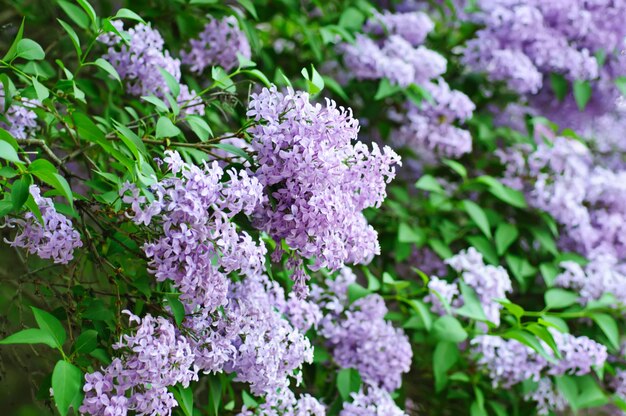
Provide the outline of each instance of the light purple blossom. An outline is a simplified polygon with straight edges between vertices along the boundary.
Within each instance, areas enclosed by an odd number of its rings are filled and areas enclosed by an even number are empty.
[[[109,366],[93,373],[86,374],[84,387],[85,397],[79,411],[95,416],[124,415],[131,411],[138,415],[170,415],[173,407],[178,405],[172,393],[168,391],[168,387],[180,384],[186,388],[190,382],[198,379],[198,369],[194,364],[194,357],[191,347],[185,337],[181,335],[172,323],[164,318],[147,315],[142,319],[129,313],[131,322],[137,323],[137,327],[133,334],[125,335],[113,347],[121,352],[121,358],[115,358]]]
[[[527,401],[533,401],[537,403],[537,414],[542,415],[549,415],[551,411],[554,412],[561,412],[568,408],[568,403],[565,398],[552,382],[550,378],[540,378],[537,388],[533,391],[528,393],[523,397]]]
[[[376,232],[367,223],[361,211],[368,207],[381,205],[386,193],[386,185],[395,175],[394,165],[399,163],[399,158],[388,146],[381,150],[376,144],[370,151],[362,142],[351,143],[357,139],[358,124],[349,109],[337,108],[333,101],[327,100],[326,105],[312,104],[307,93],[289,90],[282,94],[274,87],[252,95],[247,114],[257,123],[249,129],[258,165],[256,176],[267,192],[268,199],[256,213],[255,224],[278,241],[282,239],[303,258],[315,258],[314,268],[328,267],[336,270],[345,263],[368,263],[379,250]]]
[[[319,305],[325,314],[318,325],[318,333],[326,339],[326,343],[338,365],[345,368],[356,368],[365,381],[391,391],[399,387],[401,383],[402,373],[408,372],[411,366],[412,352],[408,338],[401,329],[395,327],[384,318],[388,311],[382,298],[378,295],[374,294],[361,298],[350,304],[347,298],[347,288],[356,278],[349,269],[343,269],[335,280],[328,279],[326,289],[314,285],[311,295],[311,300]]]
[[[406,416],[406,413],[399,408],[386,390],[369,385],[357,392],[351,394],[352,402],[345,402],[339,416]]]
[[[4,87],[0,82],[0,114],[7,121],[0,120],[0,127],[8,131],[11,135],[17,139],[27,139],[37,127],[37,114],[32,110],[38,103],[39,101],[22,98],[19,100],[13,99],[12,103],[5,110],[5,94]]]
[[[247,232],[237,230],[236,225],[229,220],[241,211],[248,216],[263,199],[260,182],[243,171],[228,170],[229,182],[220,181],[225,173],[216,161],[201,167],[185,163],[177,152],[167,151],[164,161],[172,174],[151,186],[154,196],[151,202],[133,186],[127,185],[122,189],[123,201],[131,206],[131,217],[136,224],[154,224],[161,228],[163,234],[155,240],[145,244],[143,249],[149,260],[150,271],[156,276],[158,281],[171,280],[181,293],[181,298],[191,310],[198,305],[212,310],[225,303],[228,290],[227,274],[234,271],[246,276],[257,276],[264,266],[266,249],[261,242],[257,244]]]
[[[114,67],[121,78],[125,80],[127,92],[132,95],[139,96],[155,95],[160,98],[165,98],[165,93],[172,94],[160,69],[169,73],[177,81],[181,80],[180,60],[172,57],[164,47],[164,40],[158,31],[149,25],[139,24],[123,32],[123,24],[119,21],[112,22],[119,31],[128,37],[128,44],[122,42],[119,36],[108,34],[98,37],[101,42],[109,45],[108,52],[102,57]],[[204,105],[201,98],[191,91],[187,85],[181,83],[179,96],[174,98],[182,108],[182,112],[188,114],[204,114]]]
[[[239,27],[237,19],[233,16],[229,16],[220,20],[211,18],[199,35],[198,39],[193,39],[189,41],[191,47],[189,52],[183,51],[181,53],[183,64],[190,65],[192,72],[201,73],[208,67],[213,66],[222,66],[227,72],[238,65],[238,60],[237,53],[246,58],[251,58],[251,49],[247,38],[245,34]]]
[[[41,196],[39,186],[31,185],[29,191],[40,211],[42,216],[43,223],[30,211],[25,214],[24,219],[7,218],[5,225],[11,228],[17,227],[19,230],[13,241],[4,240],[13,247],[25,248],[31,254],[35,254],[43,259],[52,259],[54,263],[68,264],[73,258],[73,253],[76,248],[82,247],[80,235],[74,228],[72,222],[66,217],[56,211],[52,199]]]

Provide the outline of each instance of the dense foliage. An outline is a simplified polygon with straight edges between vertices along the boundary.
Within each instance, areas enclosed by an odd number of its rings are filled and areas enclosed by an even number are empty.
[[[8,415],[79,414],[98,416],[149,415],[330,416],[624,414],[626,410],[626,95],[626,0],[476,0],[472,1],[264,0],[11,0],[0,12],[0,230],[2,237],[0,354],[2,369],[0,408]]]

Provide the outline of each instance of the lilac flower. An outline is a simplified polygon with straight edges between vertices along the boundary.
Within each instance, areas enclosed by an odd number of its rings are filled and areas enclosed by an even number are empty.
[[[38,101],[26,99],[14,100],[5,110],[5,95],[4,86],[0,83],[0,113],[6,121],[0,121],[0,127],[6,130],[14,137],[18,139],[25,139],[37,128],[37,114],[32,110],[38,103]]]
[[[626,242],[623,231],[626,215],[626,187],[623,180],[626,176],[626,171],[614,171],[594,166],[593,154],[583,143],[569,138],[557,137],[551,141],[542,141],[534,151],[527,148],[510,149],[506,152],[500,152],[501,158],[508,165],[504,176],[507,183],[525,192],[530,204],[551,214],[565,228],[560,244],[565,248],[579,252],[592,258],[602,254],[610,255],[618,259],[626,258]]]
[[[184,163],[177,152],[167,151],[165,161],[172,175],[151,186],[155,198],[151,203],[132,186],[126,186],[122,189],[123,201],[131,206],[132,218],[135,223],[147,225],[153,223],[162,228],[163,235],[155,240],[144,245],[144,251],[149,260],[150,271],[156,276],[158,281],[171,280],[181,293],[181,298],[191,310],[198,305],[205,307],[211,311],[226,302],[228,287],[227,274],[234,271],[246,276],[256,276],[263,268],[266,250],[262,243],[257,244],[245,231],[238,232],[234,223],[229,220],[240,212],[249,215],[262,200],[262,189],[257,179],[248,176],[246,172],[228,171],[230,181],[221,182],[224,172],[217,162],[200,167]]]
[[[202,73],[207,67],[219,65],[228,71],[234,68],[238,65],[238,60],[237,53],[246,58],[251,58],[251,49],[247,38],[245,34],[239,27],[237,19],[233,16],[229,16],[219,20],[211,18],[202,31],[197,39],[190,40],[190,44],[191,48],[189,52],[181,52],[183,64],[190,65],[193,72]]]
[[[382,298],[375,294],[360,298],[348,306],[347,288],[355,279],[354,275],[345,268],[338,276],[336,281],[327,281],[328,290],[315,285],[310,298],[319,305],[325,314],[318,325],[318,333],[325,338],[334,359],[340,367],[357,369],[365,381],[389,390],[394,390],[400,386],[402,374],[409,371],[411,365],[412,351],[408,338],[401,329],[395,328],[388,322],[384,318],[388,311]]]
[[[31,184],[29,191],[41,213],[43,222],[36,218],[32,212],[27,212],[23,219],[6,218],[6,226],[11,228],[18,227],[19,231],[13,241],[4,240],[13,247],[26,248],[30,254],[35,254],[43,259],[52,259],[54,263],[68,264],[73,258],[73,253],[76,248],[82,247],[80,235],[73,227],[72,222],[66,217],[57,212],[51,199],[41,196],[39,187]]]
[[[478,357],[476,363],[487,370],[490,378],[494,387],[501,386],[508,388],[527,379],[538,381],[541,375],[542,370],[546,367],[547,361],[533,350],[529,347],[515,340],[506,340],[500,337],[487,335],[481,335],[471,340],[471,350],[474,355]]]
[[[457,158],[472,151],[471,133],[456,126],[455,123],[462,123],[471,117],[475,106],[465,94],[451,89],[441,77],[446,71],[447,62],[444,57],[420,44],[432,27],[432,22],[422,12],[392,14],[386,11],[384,15],[378,14],[365,25],[364,31],[383,37],[376,40],[362,34],[357,34],[355,44],[341,44],[339,48],[346,67],[354,78],[364,80],[374,80],[386,78],[392,83],[405,87],[414,84],[421,85],[431,96],[432,100],[424,101],[420,107],[408,101],[403,112],[391,112],[389,116],[401,126],[391,134],[394,145],[410,147],[420,159],[435,163],[439,156]]]
[[[137,96],[144,96],[155,95],[160,98],[164,98],[166,93],[172,94],[160,70],[164,70],[174,77],[175,81],[180,81],[181,76],[180,61],[170,55],[169,51],[164,49],[164,40],[158,31],[149,25],[139,24],[123,33],[129,37],[127,45],[117,36],[109,34],[99,37],[100,42],[109,45],[108,53],[103,56],[116,70],[121,78],[125,80],[128,93]],[[183,113],[192,114],[204,114],[204,106],[200,97],[191,92],[187,85],[181,83],[179,97],[174,97],[183,108]],[[115,21],[116,28],[122,33],[123,27],[121,22]]]
[[[244,407],[238,416],[326,416],[326,408],[315,398],[307,394],[302,395],[298,399],[290,390],[282,389],[277,392],[270,393],[265,398],[265,402],[260,405],[255,411],[250,410]]]
[[[548,329],[555,342],[560,358],[554,357],[551,348],[541,341],[545,350],[553,356],[551,361],[546,360],[535,351],[516,340],[505,340],[497,336],[485,335],[478,336],[471,341],[471,351],[477,359],[477,364],[487,370],[494,386],[502,385],[507,388],[529,378],[537,382],[542,374],[559,376],[564,374],[575,375],[582,375],[590,373],[593,366],[602,367],[607,358],[607,352],[606,347],[584,336],[577,337],[567,333],[562,333],[553,328]]]
[[[560,73],[572,80],[591,80],[598,76],[600,66],[592,53],[601,48],[611,51],[615,44],[613,40],[608,44],[598,44],[597,40],[607,41],[606,37],[587,36],[591,31],[608,32],[601,22],[600,16],[611,9],[623,7],[610,5],[596,6],[584,1],[547,3],[540,0],[482,0],[477,3],[482,10],[472,18],[484,26],[477,34],[475,39],[469,41],[464,52],[464,62],[476,70],[486,72],[492,79],[507,81],[510,88],[522,93],[536,93],[542,87],[543,75],[553,72]],[[591,16],[598,21],[594,22],[588,21]],[[610,16],[608,30],[612,29]]]
[[[397,406],[387,391],[378,388],[374,386],[369,385],[355,393],[351,394],[352,402],[345,402],[339,416],[406,416],[406,413]]]
[[[551,378],[541,378],[535,391],[526,394],[523,398],[527,401],[533,401],[537,403],[537,413],[540,415],[548,415],[552,411],[561,412],[568,408],[568,403],[566,399],[554,385],[550,379]]]
[[[382,13],[375,11],[373,17],[368,20],[364,27],[364,31],[376,35],[397,35],[408,41],[414,46],[422,44],[428,35],[434,28],[434,24],[428,15],[422,12],[392,13],[385,11]]]
[[[447,313],[446,304],[450,307],[455,299],[456,300],[460,296],[460,292],[456,283],[449,283],[444,280],[440,279],[435,276],[432,276],[428,284],[429,294],[424,297],[424,301],[431,304],[431,310],[438,315],[443,315]],[[442,302],[442,298],[446,303]]]
[[[459,122],[464,122],[472,116],[475,106],[464,93],[451,89],[442,78],[436,82],[428,83],[425,89],[432,95],[433,103],[424,102],[420,108],[411,102],[406,103],[407,110],[405,115],[397,115],[397,120],[402,126],[392,134],[392,139],[396,146],[405,146],[411,149],[423,159],[428,160],[436,160],[436,154],[445,157],[458,158],[472,150],[472,139],[469,131],[457,127],[452,123]]]
[[[148,314],[142,319],[129,313],[131,322],[136,322],[138,326],[133,335],[125,335],[113,347],[122,353],[121,358],[115,358],[111,364],[104,369],[86,375],[84,388],[85,396],[80,411],[94,416],[123,415],[130,411],[140,415],[170,415],[172,408],[178,405],[168,387],[180,384],[186,388],[190,382],[198,379],[197,368],[194,364],[194,355],[186,338],[179,333],[171,322],[161,317],[155,318]]]
[[[395,175],[394,165],[399,163],[399,157],[389,148],[380,149],[374,144],[371,151],[362,143],[351,144],[357,138],[358,124],[349,110],[338,109],[333,101],[327,100],[326,106],[310,104],[308,93],[289,91],[282,94],[274,87],[252,95],[247,114],[257,123],[249,129],[258,165],[256,176],[268,194],[268,199],[256,213],[255,224],[277,240],[283,239],[302,258],[315,258],[314,269],[325,267],[336,270],[345,263],[368,263],[379,250],[376,233],[367,223],[361,212],[364,208],[381,205],[386,193],[385,186]]]
[[[440,296],[451,306],[459,309],[464,303],[457,286],[458,281],[462,281],[475,291],[488,320],[499,326],[500,320],[500,311],[503,307],[494,300],[506,298],[506,293],[513,291],[511,281],[505,269],[500,266],[485,265],[481,254],[475,248],[471,247],[460,252],[444,262],[459,273],[459,279],[453,283],[446,282],[435,277],[431,278],[428,287],[431,292],[424,300],[432,304],[431,311],[444,315],[447,310],[441,301]]]
[[[614,295],[617,301],[621,304],[626,304],[626,271],[623,264],[619,264],[615,257],[609,254],[599,254],[593,258],[584,268],[577,263],[570,261],[562,262],[561,267],[565,270],[555,278],[555,285],[568,288],[573,289],[580,295],[579,301],[584,305],[591,301],[599,300],[605,294],[609,293]]]
[[[593,366],[602,367],[607,359],[607,350],[605,346],[585,336],[576,337],[566,333],[562,333],[552,328],[548,328],[555,341],[557,348],[561,354],[561,358],[549,368],[548,373],[552,375],[572,374],[580,376],[591,372]]]
[[[296,377],[296,382],[300,380],[299,370],[303,364],[312,362],[313,350],[309,341],[301,332],[291,326],[274,305],[286,302],[282,290],[271,284],[267,278],[259,276],[231,284],[227,304],[222,308],[210,314],[205,308],[199,313],[187,317],[184,326],[195,335],[191,342],[198,367],[205,372],[227,372],[236,374],[235,380],[249,383],[254,394],[261,395],[288,388],[290,377]]]

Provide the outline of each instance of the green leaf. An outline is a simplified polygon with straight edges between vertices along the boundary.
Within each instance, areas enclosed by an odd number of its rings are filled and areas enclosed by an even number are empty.
[[[167,303],[171,309],[175,319],[177,325],[180,326],[185,316],[185,310],[183,305],[179,299],[179,295],[166,295]]]
[[[69,36],[72,43],[77,53],[77,57],[80,58],[82,55],[80,40],[78,36],[72,27],[61,19],[56,19]]]
[[[496,230],[495,235],[495,243],[498,255],[503,255],[510,246],[517,238],[519,234],[517,228],[513,225],[504,222],[499,224]]]
[[[340,17],[338,24],[341,27],[349,30],[356,31],[360,30],[365,21],[365,16],[362,12],[357,9],[352,7],[348,7],[348,8],[344,10]]]
[[[72,3],[68,2],[64,0],[57,0],[59,5],[73,22],[77,24],[80,28],[84,29],[88,28],[90,23],[90,19],[88,15],[78,6]]]
[[[79,353],[88,354],[96,349],[97,345],[98,331],[90,329],[82,332],[79,336],[74,343],[73,347],[73,351]]]
[[[324,80],[321,76],[317,71],[313,65],[311,65],[311,72],[310,79],[307,69],[303,68],[301,72],[303,76],[307,79],[308,89],[309,94],[316,94],[323,90],[325,85]]]
[[[271,86],[271,82],[270,81],[264,73],[257,69],[254,69],[250,70],[242,70],[241,73],[249,74],[258,79],[268,88],[272,87]]]
[[[16,54],[15,58],[22,58],[28,60],[42,60],[46,57],[44,51],[38,43],[30,39],[23,38],[19,41],[16,48]]]
[[[206,142],[213,134],[212,130],[208,124],[204,119],[197,115],[188,114],[185,118],[188,124],[191,129],[197,136],[202,142]]]
[[[176,98],[180,95],[180,84],[178,80],[171,74],[166,70],[160,67],[157,68],[163,77],[173,97]]]
[[[33,77],[32,80],[33,87],[34,87],[37,98],[39,101],[43,101],[49,97],[49,90],[42,84],[41,84],[37,78]]]
[[[7,142],[3,140],[0,140],[0,158],[10,161],[10,162],[19,163],[21,162],[17,153],[13,147]]]
[[[88,16],[90,18],[91,22],[96,23],[97,19],[96,13],[94,9],[91,5],[87,0],[76,0],[79,5],[81,6]]]
[[[44,344],[56,349],[56,340],[46,332],[40,329],[33,328],[23,330],[11,335],[4,339],[0,341],[0,344],[8,345],[9,344]]]
[[[467,339],[468,334],[463,328],[461,324],[457,319],[450,315],[445,315],[440,317],[434,322],[432,331],[436,338],[442,341],[447,341],[457,343],[461,342]]]
[[[31,307],[36,321],[39,326],[42,330],[50,335],[55,340],[57,348],[62,348],[63,345],[66,339],[66,332],[63,326],[59,320],[48,312],[42,310],[35,307]]]
[[[25,18],[22,18],[22,21],[19,28],[16,36],[14,40],[11,45],[2,59],[2,60],[6,61],[10,61],[14,59],[16,52],[17,48],[17,44],[20,42],[23,37],[23,34]]]
[[[460,163],[454,160],[446,159],[442,159],[442,163],[448,166],[460,176],[464,179],[466,179],[468,174],[466,168]]]
[[[562,74],[552,73],[550,74],[551,86],[556,96],[559,101],[563,101],[567,95],[569,87],[568,82]]]
[[[349,400],[351,393],[359,391],[361,386],[362,382],[361,378],[357,370],[350,368],[344,368],[337,372],[336,382],[337,388],[343,400],[345,401]]]
[[[95,65],[102,69],[109,74],[112,78],[116,80],[121,84],[121,79],[118,73],[114,67],[107,61],[102,58],[98,58],[94,63],[94,65]]]
[[[574,98],[580,111],[584,110],[591,97],[592,91],[591,85],[589,81],[584,81],[576,80],[573,85]]]
[[[251,0],[237,0],[240,5],[242,6],[252,15],[255,20],[258,20],[258,17],[255,6]]]
[[[398,86],[391,83],[387,78],[383,78],[380,82],[376,93],[373,100],[380,100],[393,95],[397,93],[403,89]]]
[[[591,375],[585,375],[576,379],[578,387],[579,395],[576,400],[576,404],[579,409],[596,408],[602,407],[608,403],[608,399],[602,389]]]
[[[178,386],[172,389],[174,395],[177,401],[181,407],[185,416],[193,416],[193,393],[191,385],[184,389],[182,386]]]
[[[174,137],[182,133],[181,132],[180,129],[174,125],[170,119],[166,117],[160,117],[157,123],[156,128],[156,138],[165,138]]]
[[[547,287],[552,287],[556,278],[559,273],[558,268],[554,264],[550,263],[543,263],[539,265],[539,269],[542,275],[544,281]]]
[[[555,383],[559,392],[564,396],[570,406],[575,410],[578,408],[577,403],[578,391],[575,380],[572,376],[563,375],[555,378]]]
[[[414,243],[419,246],[425,243],[426,237],[425,232],[418,228],[416,229],[407,224],[403,222],[399,224],[398,233],[398,241],[405,243]]]
[[[538,341],[537,337],[533,335],[528,332],[521,330],[517,330],[513,329],[515,330],[510,330],[501,335],[503,338],[514,339],[531,348],[540,354],[545,359],[550,362],[556,362],[553,356],[548,354],[545,350],[541,343]]]
[[[455,310],[455,314],[467,317],[474,320],[483,321],[488,321],[488,320],[482,307],[482,305],[477,296],[474,290],[465,283],[465,282],[461,281],[459,283],[463,297],[463,306]]]
[[[145,24],[146,23],[144,19],[134,12],[126,8],[123,8],[119,9],[114,17],[114,19],[123,19],[121,18],[137,21]]]
[[[443,188],[439,183],[436,178],[429,174],[425,174],[419,179],[415,185],[416,189],[421,189],[427,191],[438,193],[443,193],[445,192]]]
[[[69,184],[65,178],[57,173],[55,173],[45,170],[36,170],[31,172],[38,178],[52,187],[60,193],[66,198],[69,203],[72,208],[73,206],[73,194]]]
[[[472,201],[468,200],[465,200],[461,203],[464,209],[479,228],[488,238],[492,239],[492,236],[488,219],[485,213],[482,208]]]
[[[446,341],[441,341],[436,344],[433,356],[433,369],[435,381],[435,389],[437,393],[443,390],[447,383],[447,371],[449,371],[459,359],[459,353],[457,345],[454,343]]]
[[[350,302],[351,303],[359,299],[369,295],[371,292],[367,289],[357,283],[353,283],[348,286],[347,294],[348,292],[348,298]]]
[[[611,345],[615,350],[619,350],[620,345],[619,340],[619,332],[617,324],[614,318],[609,315],[605,314],[594,314],[592,318],[604,333],[608,339]]]
[[[533,227],[532,226],[531,231],[533,235],[541,245],[543,247],[551,254],[555,256],[559,255],[555,240],[552,236],[547,230],[541,228]]]
[[[572,305],[576,303],[579,299],[579,295],[561,288],[550,288],[544,295],[546,306],[551,309],[561,309]]]
[[[410,305],[414,311],[416,311],[423,323],[427,331],[430,331],[432,327],[432,319],[431,314],[428,308],[422,301],[415,299],[410,299],[405,302]]]
[[[210,377],[208,382],[209,386],[209,416],[219,416],[219,407],[222,400],[222,385],[221,380],[217,377]]]
[[[224,69],[218,66],[214,66],[211,73],[214,81],[215,81],[216,87],[229,91],[234,91],[234,84],[230,76],[226,73]]]
[[[626,96],[626,76],[620,76],[615,79],[615,83],[618,88],[622,94],[622,95]]]
[[[499,261],[496,250],[492,242],[482,235],[468,236],[466,240],[482,254],[485,260],[489,263],[494,265],[498,265]]]
[[[58,410],[62,416],[66,416],[69,410],[71,404],[75,399],[77,395],[81,394],[81,388],[83,380],[83,374],[79,368],[66,361],[60,360],[55,366],[52,376],[52,387],[55,403]]]
[[[32,183],[32,179],[30,175],[24,175],[19,179],[13,182],[11,189],[11,197],[13,209],[17,211],[25,204],[30,195],[29,188]]]

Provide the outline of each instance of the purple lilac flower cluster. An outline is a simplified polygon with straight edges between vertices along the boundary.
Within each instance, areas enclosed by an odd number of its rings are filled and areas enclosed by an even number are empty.
[[[428,16],[421,12],[395,13],[386,12],[382,14],[377,14],[365,23],[364,30],[368,34],[358,34],[354,44],[342,44],[339,49],[343,54],[346,66],[357,79],[378,79],[387,78],[393,83],[404,87],[414,84],[422,86],[433,100],[424,101],[419,107],[412,102],[407,102],[402,112],[393,111],[389,114],[401,127],[391,134],[395,145],[411,147],[422,159],[429,161],[436,160],[435,155],[457,158],[472,151],[472,141],[469,132],[456,126],[455,123],[461,123],[472,117],[475,106],[467,96],[459,91],[452,90],[441,76],[446,72],[447,62],[445,58],[422,45],[427,35],[435,26]]]
[[[561,412],[567,409],[569,403],[556,387],[550,378],[546,378],[544,377],[539,380],[537,388],[533,391],[526,394],[523,398],[527,401],[534,401],[537,405],[537,414],[542,416],[552,414],[551,412]]]
[[[85,398],[81,411],[92,415],[125,415],[129,410],[139,414],[169,414],[177,402],[166,387],[181,383],[185,387],[192,381],[197,380],[199,370],[206,373],[234,372],[236,381],[249,383],[252,393],[267,398],[261,409],[263,415],[291,414],[301,416],[324,416],[324,407],[308,395],[297,399],[289,389],[289,378],[295,377],[298,384],[301,377],[299,370],[303,364],[313,362],[313,349],[307,338],[286,320],[275,306],[286,303],[281,287],[260,275],[230,284],[226,306],[212,312],[204,307],[186,317],[183,323],[184,330],[179,331],[169,320],[148,315],[142,319],[131,314],[131,322],[137,322],[139,326],[133,335],[126,335],[113,347],[121,352],[121,357],[116,359],[105,369],[86,375]]]
[[[338,416],[406,416],[406,413],[399,408],[386,390],[369,385],[357,392],[351,394],[352,401],[344,403],[343,408]]]
[[[551,214],[564,228],[564,236],[561,241],[562,246],[587,256],[592,259],[599,255],[609,255],[619,260],[626,258],[626,240],[624,236],[626,220],[626,170],[615,171],[595,166],[593,155],[583,143],[571,138],[557,137],[550,140],[544,137],[534,150],[530,147],[520,147],[498,152],[502,162],[506,165],[505,182],[509,185],[525,192],[530,204]]]
[[[283,240],[302,257],[315,259],[314,268],[338,269],[345,263],[368,263],[379,250],[377,235],[360,211],[368,207],[380,205],[386,194],[386,185],[395,175],[394,165],[400,163],[399,158],[388,146],[381,150],[375,143],[371,152],[363,142],[351,143],[356,140],[359,128],[349,109],[337,108],[333,101],[327,100],[326,105],[312,104],[307,93],[290,90],[283,93],[273,87],[252,95],[247,114],[257,123],[248,130],[252,138],[251,146],[256,153],[256,160],[259,166],[256,175],[269,197],[256,212],[255,224],[277,240]]]
[[[593,366],[602,366],[608,357],[606,347],[585,336],[577,337],[567,333],[563,333],[553,328],[548,328],[554,340],[561,357],[548,361],[532,349],[516,340],[505,340],[497,336],[485,335],[478,336],[471,341],[471,351],[477,358],[477,364],[487,370],[494,386],[503,386],[507,388],[528,379],[538,381],[542,375],[550,375],[557,376],[565,374],[576,375],[582,375],[590,373]],[[550,354],[552,349],[542,342],[545,350]]]
[[[108,52],[103,56],[116,70],[121,78],[125,80],[128,93],[137,96],[148,96],[153,94],[161,98],[165,98],[165,93],[172,94],[160,69],[167,71],[176,81],[180,81],[181,77],[180,60],[172,57],[168,51],[164,49],[164,41],[160,33],[149,25],[139,24],[123,32],[123,24],[119,21],[112,22],[118,31],[128,38],[128,44],[115,34],[106,34],[98,38],[100,42],[109,45]],[[191,91],[187,85],[181,83],[179,94],[175,99],[179,105],[183,107],[181,111],[187,114],[204,114],[204,105],[201,98]]]
[[[136,187],[128,185],[121,190],[124,202],[130,205],[130,216],[135,223],[158,226],[163,234],[156,240],[145,244],[143,249],[149,260],[150,270],[159,281],[170,280],[181,293],[181,297],[190,311],[197,306],[207,308],[209,312],[226,303],[228,290],[227,274],[236,271],[245,276],[257,276],[263,269],[266,251],[262,243],[256,243],[246,231],[239,232],[231,218],[241,212],[249,216],[262,200],[262,188],[258,180],[247,175],[245,171],[228,170],[229,181],[222,181],[224,172],[217,162],[206,163],[201,167],[184,162],[178,153],[167,150],[164,162],[171,174],[150,187],[153,193],[149,201]]]
[[[599,254],[592,259],[588,264],[583,267],[580,264],[570,261],[561,262],[561,267],[565,270],[555,278],[555,285],[562,287],[574,289],[580,296],[579,300],[582,305],[592,301],[599,300],[603,295],[611,293],[615,297],[617,302],[621,304],[626,304],[626,269],[623,264],[618,263],[614,256],[607,254]]]
[[[84,388],[85,396],[80,412],[96,416],[125,415],[130,411],[140,415],[170,415],[173,407],[178,405],[172,393],[168,391],[168,387],[180,384],[186,388],[190,382],[198,379],[198,369],[194,364],[194,356],[190,344],[171,322],[164,318],[147,315],[142,319],[129,313],[131,323],[136,322],[138,326],[134,334],[124,336],[113,347],[121,352],[121,358],[115,358],[111,364],[104,369],[86,375]]]
[[[29,191],[41,213],[43,223],[31,212],[26,213],[24,219],[7,218],[5,225],[11,228],[18,226],[19,230],[13,241],[5,240],[11,246],[27,249],[30,254],[35,254],[43,259],[52,259],[54,263],[68,264],[73,258],[73,253],[76,248],[82,247],[82,242],[79,233],[74,229],[71,221],[55,209],[52,199],[41,196],[41,191],[37,185],[31,185]]]
[[[0,127],[6,130],[14,137],[18,139],[25,139],[36,129],[37,125],[36,121],[37,117],[36,113],[32,110],[38,103],[37,101],[23,98],[18,101],[15,100],[5,109],[5,94],[4,87],[0,82],[0,113],[6,121],[0,120]]]
[[[191,70],[196,73],[202,73],[207,67],[219,65],[228,71],[234,68],[238,65],[238,54],[246,58],[251,58],[251,52],[250,45],[245,34],[239,27],[236,17],[232,16],[228,16],[220,20],[213,18],[210,19],[197,39],[193,39],[189,41],[190,47],[190,52],[182,51],[181,54],[183,63],[190,66]]]
[[[484,26],[468,44],[464,52],[464,62],[474,69],[486,72],[492,79],[506,81],[510,88],[521,93],[537,93],[542,86],[544,75],[553,72],[562,74],[572,80],[590,80],[599,76],[599,64],[593,53],[602,48],[610,53],[619,45],[619,34],[625,32],[619,16],[623,16],[626,6],[611,2],[563,1],[547,2],[539,0],[480,0],[477,5],[482,11],[473,16],[474,20]]]
[[[284,294],[276,282],[271,282],[262,275],[231,284],[226,306],[212,313],[205,309],[193,315],[188,316],[183,325],[196,336],[190,342],[195,355],[195,362],[203,372],[227,372],[236,374],[235,380],[249,383],[254,394],[262,395],[289,388],[289,377],[295,376],[298,383],[301,376],[297,370],[306,362],[312,362],[313,350],[309,340],[286,320],[275,306],[285,302]]]
[[[297,398],[290,390],[283,389],[275,393],[268,394],[265,398],[265,402],[253,411],[244,406],[241,413],[237,416],[326,416],[326,410],[325,406],[312,396],[305,394]]]
[[[428,286],[431,293],[424,300],[432,304],[432,310],[440,315],[446,313],[446,309],[441,299],[445,300],[449,306],[460,307],[464,304],[457,286],[461,280],[475,291],[488,320],[499,326],[501,305],[494,300],[506,298],[506,293],[513,291],[510,278],[504,267],[498,266],[486,265],[481,254],[474,247],[469,248],[444,261],[460,275],[458,280],[453,283],[449,283],[435,277],[431,279]]]
[[[349,269],[343,268],[334,280],[327,279],[325,288],[314,286],[311,292],[311,300],[320,306],[324,314],[318,325],[318,333],[325,338],[334,359],[340,367],[357,369],[365,381],[390,391],[398,388],[401,383],[402,373],[408,372],[411,366],[412,352],[408,338],[401,329],[395,328],[384,318],[388,311],[382,298],[378,295],[374,294],[363,297],[350,304],[347,293],[349,285],[355,282],[356,277]]]

